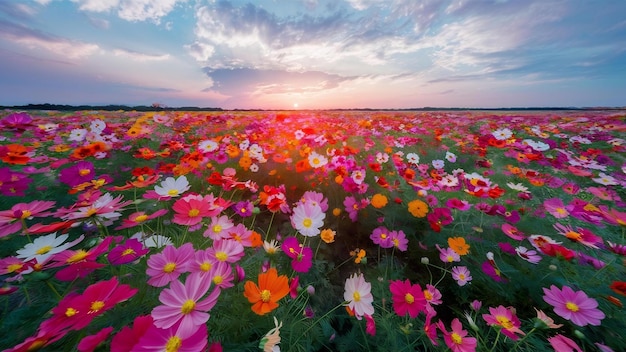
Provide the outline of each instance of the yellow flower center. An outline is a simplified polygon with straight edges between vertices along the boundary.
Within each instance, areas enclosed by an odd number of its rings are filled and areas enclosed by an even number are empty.
[[[195,309],[196,303],[194,300],[188,299],[183,304],[181,308],[181,313],[186,315],[190,313]]]
[[[122,256],[131,255],[135,254],[136,253],[132,248],[128,248],[126,249],[122,252]]]
[[[404,299],[405,297],[405,302],[409,304],[415,303],[414,302],[414,296],[412,294],[408,293],[406,293]]]
[[[430,291],[426,290],[424,290],[424,295],[426,300],[432,300],[433,296]]]
[[[260,295],[261,296],[261,300],[266,303],[270,301],[271,293],[270,291],[266,289],[267,290],[263,290]]]
[[[20,218],[22,219],[26,219],[32,215],[32,212],[28,210],[24,210],[23,209],[22,214]]]
[[[353,298],[355,302],[359,302],[361,298],[360,295],[361,294],[357,291],[356,290],[353,294]]]
[[[580,241],[582,238],[582,234],[578,232],[573,231],[569,231],[564,235],[569,239],[575,241]]]
[[[163,268],[163,271],[166,273],[172,273],[176,268],[176,264],[171,262],[167,262]]]
[[[572,302],[567,302],[566,304],[566,308],[571,311],[574,312],[578,312],[579,310],[579,309],[578,305]]]
[[[199,215],[200,211],[197,209],[191,209],[190,211],[189,209],[188,216],[191,217],[195,217]]]
[[[181,348],[182,344],[182,339],[177,336],[171,336],[173,337],[169,338],[166,344],[165,349],[166,352],[176,352]]]
[[[213,281],[215,285],[220,285],[223,281],[223,277],[219,275],[215,275],[217,276],[214,276],[212,281]]]
[[[85,251],[81,249],[80,249],[66,260],[66,262],[70,264],[75,263],[79,261],[83,260],[87,257],[88,253]]]
[[[65,316],[67,317],[71,317],[78,313],[79,312],[75,309],[71,307],[70,307],[66,309]]]
[[[45,254],[49,252],[53,247],[49,245],[47,245],[38,249],[35,253],[39,255]]]
[[[82,176],[86,176],[90,174],[91,170],[87,169],[80,169],[79,171],[79,175]]]
[[[148,219],[148,216],[144,214],[137,216],[134,220],[136,221],[134,222],[140,223]]]
[[[37,351],[43,347],[47,342],[47,340],[36,340],[31,343],[29,347],[28,345],[27,351]]]
[[[221,251],[215,254],[216,259],[219,261],[223,262],[227,260],[228,256],[225,252]]]
[[[101,301],[97,300],[99,301],[93,301],[90,306],[90,310],[89,313],[96,313],[102,309],[105,305],[105,302]]]
[[[23,264],[9,264],[7,268],[8,273],[11,273],[16,271],[22,268],[23,266]]]
[[[93,208],[88,209],[86,213],[86,217],[90,217],[96,214],[98,210],[92,207]]]
[[[499,315],[495,317],[497,318],[496,319],[501,326],[505,329],[511,329],[513,326],[513,324],[507,317]]]
[[[462,338],[458,333],[454,332],[452,332],[450,336],[451,340],[456,344],[458,345],[462,344]]]
[[[561,207],[555,209],[555,210],[558,214],[563,215],[564,215],[568,213],[564,208],[559,208]]]
[[[382,239],[386,239],[387,238],[387,234],[384,233],[380,235],[381,240]]]
[[[312,223],[312,220],[309,218],[307,218],[303,220],[302,225],[307,228],[311,227]]]
[[[220,225],[214,225],[212,229],[214,233],[220,233],[222,230],[222,226]]]
[[[209,262],[202,262],[204,263],[200,264],[200,270],[206,272],[207,272],[212,268],[212,264]]]
[[[173,197],[178,195],[179,193],[179,191],[175,189],[171,189],[166,193],[171,197]]]

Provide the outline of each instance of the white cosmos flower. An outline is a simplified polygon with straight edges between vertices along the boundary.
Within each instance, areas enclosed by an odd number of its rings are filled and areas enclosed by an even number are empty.
[[[25,245],[22,249],[16,251],[17,255],[16,257],[22,259],[26,262],[35,259],[40,264],[44,263],[49,258],[53,255],[61,252],[75,245],[83,240],[84,236],[83,234],[77,239],[68,243],[64,243],[69,235],[66,234],[56,237],[56,232],[48,235],[36,237],[34,241]]]
[[[406,158],[408,163],[416,165],[417,164],[420,162],[420,158],[418,154],[411,152],[406,155]]]
[[[509,182],[505,184],[513,190],[521,192],[527,192],[528,190],[528,188],[520,183],[514,184],[510,182]]]
[[[494,131],[493,130],[492,134],[496,140],[506,140],[512,137],[513,134],[511,130],[507,128],[502,128]]]
[[[598,177],[597,178],[593,178],[591,179],[597,183],[604,185],[616,185],[618,184],[617,180],[613,177],[602,172],[600,172]]]
[[[190,185],[185,175],[183,175],[175,179],[172,177],[168,177],[159,185],[155,186],[154,190],[158,195],[166,197],[177,197],[188,190],[190,189]]]

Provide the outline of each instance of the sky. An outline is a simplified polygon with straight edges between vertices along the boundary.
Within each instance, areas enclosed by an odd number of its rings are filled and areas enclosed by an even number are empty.
[[[254,1],[170,0],[0,0],[0,105],[50,104],[91,105],[148,105],[214,107],[226,109],[264,109],[403,108],[619,107],[626,106],[626,0],[264,0]]]

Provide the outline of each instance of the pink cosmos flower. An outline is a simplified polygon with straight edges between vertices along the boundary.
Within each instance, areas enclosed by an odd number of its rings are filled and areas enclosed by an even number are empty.
[[[233,240],[239,242],[242,246],[247,247],[251,247],[253,244],[253,231],[248,229],[244,224],[238,224],[227,230],[228,239]]]
[[[491,326],[497,326],[501,328],[501,332],[506,336],[510,338],[515,341],[519,338],[516,334],[526,335],[523,331],[519,329],[521,323],[511,308],[507,308],[501,305],[497,307],[489,307],[490,314],[483,314],[483,319]]]
[[[138,316],[134,318],[132,328],[127,326],[122,328],[111,340],[111,352],[130,352],[133,348],[147,331],[149,329],[153,326],[153,318],[149,315],[142,316]]]
[[[428,305],[438,305],[442,303],[442,295],[440,291],[434,286],[430,284],[427,284],[426,287],[423,292]]]
[[[569,320],[576,325],[581,326],[592,325],[597,326],[601,324],[601,320],[606,316],[602,311],[598,309],[598,303],[595,299],[588,297],[586,293],[582,291],[573,291],[570,287],[565,286],[561,289],[552,284],[549,289],[543,288],[544,295],[543,299],[554,307],[554,312],[565,319]]]
[[[490,276],[494,280],[498,282],[506,282],[507,280],[503,275],[501,271],[494,260],[494,256],[492,252],[487,252],[487,261],[482,263],[481,268],[486,275]]]
[[[215,306],[221,290],[214,290],[205,298],[203,298],[209,290],[211,283],[208,277],[204,277],[197,275],[190,275],[184,284],[177,280],[171,282],[170,287],[162,291],[159,296],[159,300],[162,304],[154,308],[151,313],[154,320],[154,325],[159,328],[166,329],[179,324],[179,330],[188,333],[193,332],[206,323],[210,316],[208,312]]]
[[[122,219],[122,224],[114,229],[119,230],[133,227],[138,226],[148,221],[168,213],[168,210],[164,209],[160,209],[149,215],[143,211],[135,212],[129,215],[127,219]]]
[[[390,235],[389,236],[390,232],[385,226],[381,226],[374,229],[371,234],[370,238],[374,243],[378,245],[382,248],[389,248],[393,247],[393,243]]]
[[[555,336],[548,338],[548,340],[553,349],[558,352],[562,351],[565,352],[582,352],[581,348],[571,339],[560,334],[555,335]]]
[[[248,201],[239,201],[231,207],[235,213],[244,218],[245,218],[249,217],[253,215],[254,208],[254,204],[252,202]]]
[[[464,266],[456,266],[451,269],[452,278],[456,281],[459,286],[463,286],[472,280],[472,278],[469,270]]]
[[[545,210],[558,219],[568,217],[573,207],[572,205],[565,206],[563,202],[560,198],[551,198],[544,201],[543,205],[544,205]]]
[[[295,207],[293,208],[293,212],[290,218],[292,226],[302,235],[308,237],[313,237],[320,234],[320,229],[324,224],[325,214],[318,203],[314,202],[307,202],[305,203],[300,203]]]
[[[190,195],[177,200],[172,206],[173,211],[175,212],[172,222],[181,225],[192,226],[201,222],[204,216],[205,217],[213,215],[212,205],[205,201],[203,197],[200,196]]]
[[[322,212],[326,212],[328,209],[328,199],[324,197],[324,194],[319,192],[311,191],[306,191],[300,200],[301,203],[310,203],[319,205],[322,211]]]
[[[282,251],[289,256],[292,260],[291,264],[293,269],[297,272],[302,272],[300,273],[308,272],[312,265],[313,253],[312,249],[309,247],[304,247],[299,242],[296,237],[291,236],[286,238],[281,246]]]
[[[408,279],[404,281],[396,280],[390,282],[390,290],[392,294],[393,308],[398,316],[404,316],[408,313],[411,318],[416,318],[420,312],[424,311],[426,307],[426,300],[422,289],[419,284],[411,284]]]
[[[208,226],[208,228],[203,234],[204,237],[208,237],[214,240],[222,239],[226,239],[230,237],[227,230],[231,229],[234,225],[232,221],[225,214],[219,217],[215,216],[211,217],[211,222]]]
[[[136,239],[132,238],[127,240],[124,244],[119,245],[113,248],[107,255],[107,259],[114,265],[120,265],[130,263],[134,261],[143,256],[149,252],[149,248],[144,248],[143,244]]]
[[[439,250],[440,254],[439,256],[441,261],[445,263],[460,262],[460,255],[457,253],[451,248],[450,247],[442,248],[437,244],[436,243],[436,248]]]
[[[552,225],[559,233],[574,242],[577,242],[587,247],[598,249],[598,245],[603,243],[603,239],[600,237],[594,234],[588,229],[578,227],[576,232],[572,227],[568,225],[563,225],[559,223]]]
[[[189,263],[188,271],[193,275],[209,275],[213,267],[216,263],[215,259],[212,255],[214,251],[210,248],[204,250],[199,250],[195,252],[193,261]]]
[[[215,240],[212,247],[213,253],[209,252],[209,254],[215,261],[232,263],[236,262],[244,256],[244,248],[242,244],[234,240]]]
[[[399,251],[403,252],[407,250],[408,248],[408,238],[407,240],[405,233],[401,230],[397,230],[399,231],[392,231],[390,232],[391,242],[393,243],[393,247],[397,248]]]
[[[446,329],[442,321],[437,321],[437,326],[443,333],[445,342],[448,347],[453,352],[472,352],[476,350],[477,343],[476,338],[472,337],[468,337],[468,332],[464,330],[462,325],[459,319],[455,318],[451,323],[451,330],[449,333]]]
[[[371,293],[371,284],[365,281],[362,272],[358,276],[355,272],[350,278],[346,279],[344,290],[344,299],[347,303],[348,308],[353,312],[358,320],[361,320],[364,315],[374,315],[374,308],[372,304],[373,300],[373,297]]]
[[[365,315],[366,321],[366,333],[371,336],[375,336],[376,334],[376,326],[375,321],[371,315]]]
[[[501,230],[509,237],[515,240],[522,241],[525,237],[525,235],[514,226],[507,223],[503,223],[501,226]]]
[[[102,342],[108,338],[114,327],[108,327],[101,330],[97,333],[93,335],[89,335],[81,339],[76,349],[80,352],[93,352]]]
[[[57,211],[57,215],[61,217],[64,220],[70,220],[87,219],[93,217],[97,218],[99,222],[107,226],[111,224],[121,216],[120,212],[126,206],[132,203],[134,201],[122,201],[123,197],[122,194],[114,198],[111,194],[107,193],[102,195],[101,195],[90,204],[84,206],[82,205],[75,205],[68,209],[62,208]]]
[[[204,351],[207,345],[208,335],[206,327],[202,326],[193,331],[187,331],[179,328],[178,323],[168,328],[164,329],[152,325],[139,340],[131,350],[133,352],[160,352],[165,351],[188,352],[193,352]]]
[[[193,260],[195,252],[191,243],[186,243],[178,248],[171,245],[166,246],[161,253],[151,255],[147,262],[148,267],[146,270],[147,275],[151,277],[146,281],[151,285],[157,287],[162,287],[168,284],[170,281],[177,280],[180,275],[188,271],[189,263]]]
[[[225,262],[217,262],[212,267],[209,276],[212,282],[217,288],[221,289],[225,289],[234,286],[234,274],[231,265]]]
[[[96,262],[97,258],[102,254],[108,250],[113,238],[111,237],[107,237],[96,246],[88,250],[81,249],[75,250],[66,249],[62,252],[53,255],[50,259],[51,262],[50,267],[55,267],[66,266],[56,273],[55,277],[62,281],[72,281],[78,278],[83,278],[96,269],[104,266],[104,264]]]
[[[537,264],[542,258],[535,250],[530,250],[523,246],[519,246],[515,248],[515,250],[516,254],[521,258],[533,264]]]
[[[46,211],[52,208],[57,203],[53,201],[36,201],[38,200],[27,203],[19,203],[12,206],[11,209],[0,211],[0,238],[4,237],[19,231],[21,230],[25,220],[35,217],[48,217],[51,213]],[[0,179],[0,184],[3,184],[1,180]]]

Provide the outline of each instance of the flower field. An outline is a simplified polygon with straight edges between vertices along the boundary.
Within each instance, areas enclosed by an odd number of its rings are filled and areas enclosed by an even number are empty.
[[[3,351],[295,351],[620,351],[626,346],[624,305],[626,298],[626,112],[615,110],[535,111],[272,111],[166,112],[42,111],[24,112],[0,111],[0,345]]]

